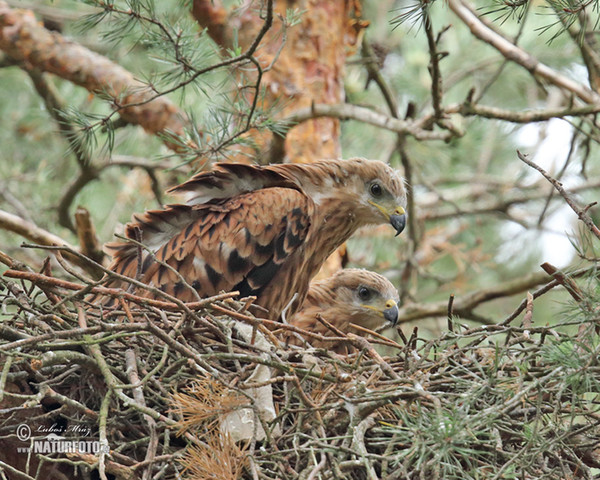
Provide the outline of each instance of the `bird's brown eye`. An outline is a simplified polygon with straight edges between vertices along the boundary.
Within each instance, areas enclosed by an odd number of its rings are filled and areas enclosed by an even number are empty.
[[[383,190],[380,184],[378,183],[372,183],[370,187],[370,193],[375,197],[379,197],[383,194]]]
[[[367,288],[363,286],[360,286],[358,290],[358,295],[361,300],[366,301],[370,299],[371,297],[371,291]]]

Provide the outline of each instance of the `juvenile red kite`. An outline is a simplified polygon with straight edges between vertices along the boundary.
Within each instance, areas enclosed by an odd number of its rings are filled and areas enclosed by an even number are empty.
[[[311,284],[304,302],[295,314],[289,319],[289,323],[308,331],[326,336],[336,336],[327,327],[317,320],[317,314],[342,331],[351,332],[351,323],[373,330],[385,325],[394,326],[398,319],[399,310],[397,304],[399,297],[398,292],[391,282],[381,275],[373,272],[361,269],[345,269],[338,272],[329,278]],[[337,347],[330,342],[322,342],[317,340],[309,339],[309,343],[314,346],[340,351]]]
[[[398,235],[405,227],[406,192],[399,174],[383,162],[363,159],[321,161],[309,164],[286,164],[266,166],[255,166],[240,164],[217,164],[213,171],[200,173],[171,191],[188,193],[187,205],[171,205],[133,217],[133,222],[127,225],[126,236],[142,243],[147,249],[142,249],[130,242],[118,242],[107,245],[107,251],[114,256],[112,270],[158,288],[184,301],[191,301],[223,291],[240,291],[240,297],[255,295],[257,304],[267,309],[271,318],[276,320],[296,292],[298,301],[290,308],[289,315],[303,302],[310,281],[330,254],[361,226],[391,223]],[[109,286],[127,288],[126,283],[113,278],[107,282]],[[150,292],[138,293],[152,297]]]

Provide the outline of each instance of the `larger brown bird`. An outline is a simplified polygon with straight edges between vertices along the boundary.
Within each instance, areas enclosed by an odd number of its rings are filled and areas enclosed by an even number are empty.
[[[170,192],[188,193],[187,205],[168,205],[162,210],[149,211],[133,217],[133,222],[127,225],[126,236],[144,244],[152,254],[130,242],[118,242],[107,245],[107,251],[114,256],[112,270],[155,287],[184,301],[194,301],[198,296],[205,297],[224,291],[240,291],[240,297],[255,295],[256,303],[268,310],[270,318],[277,319],[296,293],[296,302],[289,308],[290,315],[303,302],[310,281],[330,254],[361,226],[391,223],[398,235],[405,227],[406,192],[399,174],[383,162],[356,158],[348,160],[324,160],[309,164],[288,164],[265,166],[253,166],[241,164],[217,164],[213,171],[200,173]],[[126,282],[113,279],[108,282],[109,286],[126,288]],[[136,293],[153,297],[152,292]]]

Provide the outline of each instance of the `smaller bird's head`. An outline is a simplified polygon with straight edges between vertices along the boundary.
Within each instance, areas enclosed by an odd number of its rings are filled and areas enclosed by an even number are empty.
[[[369,329],[374,329],[384,326],[394,326],[398,320],[399,311],[398,307],[399,295],[392,283],[384,277],[376,273],[361,269],[345,269],[336,273],[332,278],[333,288],[338,298],[343,304],[349,321],[356,324]]]

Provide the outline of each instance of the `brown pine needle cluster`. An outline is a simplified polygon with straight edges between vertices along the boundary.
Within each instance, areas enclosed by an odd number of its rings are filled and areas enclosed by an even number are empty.
[[[221,417],[249,403],[248,399],[214,379],[207,376],[195,382],[190,386],[185,388],[183,392],[177,392],[172,395],[173,409],[182,416],[178,423],[180,429],[177,435],[182,435],[189,430],[196,430],[202,427],[211,431],[218,423]]]
[[[184,467],[184,473],[186,480],[236,480],[240,479],[243,471],[248,463],[248,459],[246,455],[246,449],[237,445],[228,434],[221,434],[217,430],[205,436],[205,444],[192,446],[188,448],[184,456],[180,459],[179,463]]]

